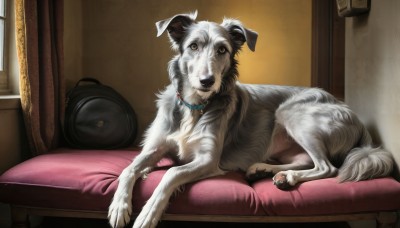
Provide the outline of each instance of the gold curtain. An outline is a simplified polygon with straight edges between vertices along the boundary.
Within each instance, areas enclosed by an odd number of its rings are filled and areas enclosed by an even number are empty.
[[[20,86],[21,100],[23,113],[27,135],[32,155],[36,155],[45,153],[59,146],[61,134],[61,124],[63,120],[65,91],[64,84],[63,59],[63,0],[15,0],[16,18],[16,28],[17,50],[20,73]]]

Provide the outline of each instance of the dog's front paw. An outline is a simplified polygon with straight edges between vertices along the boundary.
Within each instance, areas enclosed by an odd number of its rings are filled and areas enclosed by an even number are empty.
[[[150,208],[148,202],[143,208],[142,210],[135,220],[133,227],[134,228],[154,228],[156,227],[161,216],[160,208],[156,207]]]
[[[146,214],[142,213],[136,218],[136,219],[134,223],[133,228],[155,228],[157,226],[158,222],[158,220]]]
[[[297,182],[294,177],[293,173],[289,170],[290,171],[285,171],[277,173],[273,178],[273,182],[276,187],[282,190],[287,190],[293,187]]]
[[[132,210],[131,203],[130,201],[126,201],[122,199],[116,200],[118,199],[113,199],[113,200],[109,208],[108,215],[109,222],[112,227],[115,228],[120,228],[125,226],[130,221],[131,217]]]
[[[274,176],[273,175],[273,173],[267,169],[266,164],[262,163],[256,163],[249,167],[246,173],[246,177],[249,182],[254,182],[261,179]]]

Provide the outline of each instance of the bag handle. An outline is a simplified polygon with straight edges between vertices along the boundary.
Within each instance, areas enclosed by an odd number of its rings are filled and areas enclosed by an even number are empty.
[[[91,82],[95,84],[102,85],[102,83],[98,80],[94,78],[86,77],[81,79],[76,83],[75,87],[78,87],[81,82]]]
[[[69,102],[69,95],[73,90],[73,89],[77,87],[83,82],[90,82],[94,84],[101,85],[103,84],[98,80],[94,78],[86,77],[82,78],[75,84],[75,87],[68,92],[65,98],[65,107],[67,107]],[[69,140],[66,133],[65,124],[64,120],[63,120],[61,125],[63,136],[63,138],[68,145],[72,145],[75,146],[75,144]]]

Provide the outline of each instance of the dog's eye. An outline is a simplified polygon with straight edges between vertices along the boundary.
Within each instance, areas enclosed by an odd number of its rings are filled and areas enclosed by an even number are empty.
[[[222,54],[226,53],[227,49],[223,46],[221,46],[222,47],[219,47],[217,52],[219,53],[217,54]]]
[[[198,50],[198,45],[195,43],[191,43],[193,44],[189,44],[191,45],[189,46],[191,50],[195,51]]]

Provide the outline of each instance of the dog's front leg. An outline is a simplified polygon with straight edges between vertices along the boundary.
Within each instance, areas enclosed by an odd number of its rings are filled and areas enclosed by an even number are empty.
[[[164,155],[170,149],[168,143],[166,143],[166,134],[160,129],[163,129],[163,121],[160,114],[154,121],[152,125],[147,132],[147,136],[144,141],[144,146],[142,151],[129,166],[125,168],[118,178],[119,183],[109,208],[108,216],[109,222],[112,227],[123,227],[130,221],[132,212],[132,193],[134,185],[137,179],[144,175],[147,169],[153,167]]]
[[[208,155],[201,155],[191,162],[185,165],[173,167],[168,170],[150,198],[145,205],[136,219],[133,228],[152,228],[156,227],[158,222],[167,206],[171,195],[181,186],[187,183],[208,177],[223,174],[223,171],[220,170],[214,160]]]
[[[112,227],[124,227],[130,221],[132,212],[132,194],[134,185],[137,179],[141,177],[147,169],[157,162],[164,152],[164,148],[161,148],[148,151],[144,151],[136,157],[134,161],[126,168],[122,172],[118,179],[119,183],[117,189],[115,193],[112,201],[109,207],[108,216],[109,222]]]

